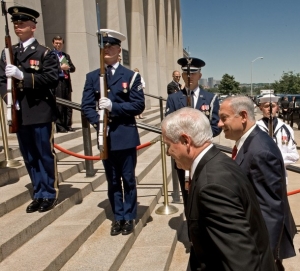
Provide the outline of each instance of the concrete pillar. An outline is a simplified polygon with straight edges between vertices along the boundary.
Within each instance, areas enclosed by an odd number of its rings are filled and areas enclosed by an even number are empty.
[[[155,95],[160,96],[164,94],[160,88],[160,75],[159,58],[158,47],[157,26],[155,2],[155,1],[144,0],[144,4],[147,5],[147,15],[146,30],[147,36],[146,40],[148,65],[148,81],[146,87],[146,92]],[[159,105],[159,100],[153,99],[152,97],[151,102],[152,105]]]
[[[156,1],[156,7],[158,20],[158,54],[159,58],[160,76],[160,95],[163,97],[167,98],[167,84],[172,80],[171,73],[169,73],[167,62],[167,51],[166,32],[165,1],[157,0]]]
[[[146,47],[145,26],[143,1],[137,0],[125,0],[126,8],[126,13],[128,28],[129,45],[130,63],[131,69],[138,68],[142,77],[145,81],[146,85],[146,92],[150,90],[147,90],[148,81],[149,83],[148,76],[147,53]],[[150,108],[150,97],[145,97],[146,104],[146,108]]]
[[[81,103],[82,93],[85,81],[85,74],[99,67],[99,53],[98,40],[96,35],[97,27],[96,6],[95,1],[73,0],[67,0],[63,1],[59,0],[42,0],[42,6],[44,18],[45,38],[47,45],[52,48],[52,38],[57,35],[61,35],[65,41],[65,45],[63,50],[69,54],[76,68],[76,72],[71,74],[72,84],[73,89],[72,98],[73,102]],[[73,121],[80,121],[80,113],[74,110],[73,115]]]
[[[171,0],[168,0],[164,2],[167,2],[166,11],[167,24],[166,27],[166,32],[167,52],[167,60],[168,74],[170,74],[171,75],[174,70],[174,43],[173,26],[172,13],[171,4]]]

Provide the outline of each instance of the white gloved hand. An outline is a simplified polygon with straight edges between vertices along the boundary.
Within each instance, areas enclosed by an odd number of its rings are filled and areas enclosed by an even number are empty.
[[[99,104],[99,108],[102,109],[106,109],[110,112],[112,109],[112,104],[111,100],[106,97],[102,97],[101,99],[100,97]]]
[[[19,80],[23,80],[24,76],[22,71],[19,70],[16,66],[9,64],[8,64],[5,69],[6,78],[7,77],[13,77]]]

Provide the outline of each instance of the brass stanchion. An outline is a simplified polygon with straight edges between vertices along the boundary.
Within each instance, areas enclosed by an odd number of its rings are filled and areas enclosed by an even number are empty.
[[[20,162],[15,160],[9,159],[9,154],[8,149],[9,151],[7,136],[5,121],[5,118],[3,104],[3,100],[1,96],[0,97],[0,109],[1,127],[2,135],[4,151],[5,156],[5,160],[0,162],[0,168],[13,167],[20,166],[21,164]]]
[[[167,178],[166,165],[166,155],[165,146],[161,135],[161,151],[162,165],[163,181],[164,199],[164,205],[160,207],[156,210],[156,213],[162,215],[169,215],[178,212],[178,208],[174,207],[176,206],[169,205],[168,198]]]

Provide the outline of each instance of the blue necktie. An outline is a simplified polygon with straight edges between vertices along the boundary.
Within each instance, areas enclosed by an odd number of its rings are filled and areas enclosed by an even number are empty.
[[[114,68],[110,65],[108,65],[106,69],[107,71],[107,79],[108,81],[111,80],[112,76],[112,68]]]

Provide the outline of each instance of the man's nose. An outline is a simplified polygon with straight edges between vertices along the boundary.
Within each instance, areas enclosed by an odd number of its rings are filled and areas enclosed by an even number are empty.
[[[222,128],[224,125],[224,123],[220,120],[219,119],[218,126],[220,128]]]

